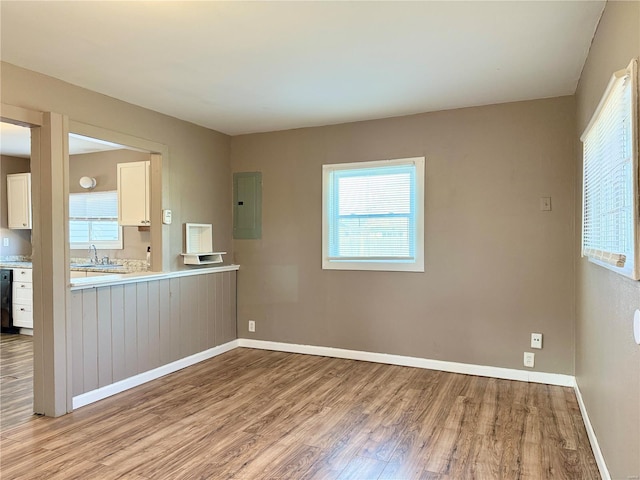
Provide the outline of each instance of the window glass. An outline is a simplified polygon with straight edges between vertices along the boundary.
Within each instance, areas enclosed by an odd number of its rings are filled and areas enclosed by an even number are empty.
[[[92,243],[96,248],[111,249],[123,249],[122,230],[118,223],[118,199],[116,190],[108,192],[94,192],[70,194],[69,201],[69,228],[70,248],[75,249],[89,248]]]
[[[323,185],[324,210],[323,268],[340,269],[423,271],[423,239],[424,157],[416,158],[348,164],[325,165]]]

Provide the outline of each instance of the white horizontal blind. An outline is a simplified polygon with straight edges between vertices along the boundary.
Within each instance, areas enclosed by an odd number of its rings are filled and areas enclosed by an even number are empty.
[[[331,171],[329,179],[329,260],[413,261],[415,257],[416,241],[415,223],[416,219],[415,197],[416,181],[416,166],[412,164],[338,170]]]
[[[615,267],[633,269],[635,246],[635,215],[634,182],[636,178],[634,160],[634,133],[633,76],[631,71],[627,71],[623,74],[614,76],[592,121],[582,137],[583,145],[583,219],[582,254]]]
[[[122,232],[117,220],[118,208],[118,200],[117,191],[69,194],[69,233],[71,248],[87,248],[93,243],[98,248],[122,249]]]

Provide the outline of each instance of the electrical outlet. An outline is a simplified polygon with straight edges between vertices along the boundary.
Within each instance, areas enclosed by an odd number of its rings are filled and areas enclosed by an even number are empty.
[[[534,367],[535,359],[535,354],[531,352],[524,352],[524,366],[527,367],[532,368]]]
[[[248,323],[248,328],[249,332],[255,332],[255,321],[251,320],[249,320]]]
[[[542,349],[542,334],[540,333],[532,333],[531,336],[531,348],[538,349]]]
[[[3,240],[3,245],[4,247],[8,247],[9,245],[9,239],[8,237],[4,237]]]

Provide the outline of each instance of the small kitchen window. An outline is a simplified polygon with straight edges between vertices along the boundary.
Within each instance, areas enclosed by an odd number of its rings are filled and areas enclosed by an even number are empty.
[[[69,195],[69,236],[71,249],[87,249],[93,244],[99,249],[123,249],[123,239],[122,228],[118,223],[118,198],[117,191],[108,191],[104,192],[74,193]]]

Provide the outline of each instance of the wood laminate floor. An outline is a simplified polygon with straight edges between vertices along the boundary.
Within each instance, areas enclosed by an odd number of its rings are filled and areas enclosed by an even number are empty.
[[[1,333],[0,338],[0,431],[28,421],[33,414],[33,336]]]
[[[238,349],[55,419],[40,417],[1,432],[1,478],[92,479],[355,479],[360,480],[533,479],[600,479],[573,391],[566,388],[355,361],[246,349]]]

